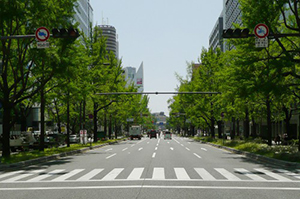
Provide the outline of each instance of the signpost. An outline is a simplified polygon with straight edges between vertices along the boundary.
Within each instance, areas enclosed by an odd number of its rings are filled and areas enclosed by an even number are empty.
[[[48,29],[44,27],[41,27],[37,29],[35,33],[35,37],[38,41],[37,44],[37,48],[40,49],[45,48],[49,48],[49,42],[45,42],[49,39],[50,36],[50,33]]]
[[[261,24],[257,24],[254,29],[254,33],[256,37],[255,42],[255,46],[258,48],[264,48],[268,47],[268,41],[269,29],[267,25],[260,23]]]

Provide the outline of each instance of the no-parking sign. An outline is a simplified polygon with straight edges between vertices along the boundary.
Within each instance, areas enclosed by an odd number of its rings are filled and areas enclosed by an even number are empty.
[[[49,39],[50,35],[50,33],[48,29],[44,27],[41,27],[37,29],[35,33],[36,39],[39,41],[43,42]]]
[[[269,29],[267,25],[260,23],[261,24],[257,24],[254,29],[254,34],[259,38],[264,38],[268,36],[269,34]]]

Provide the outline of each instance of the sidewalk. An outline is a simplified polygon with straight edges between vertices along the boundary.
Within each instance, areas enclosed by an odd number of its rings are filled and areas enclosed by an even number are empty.
[[[18,168],[26,166],[47,162],[52,160],[56,160],[62,157],[64,157],[72,155],[86,152],[86,151],[102,147],[108,145],[118,143],[118,141],[114,142],[101,144],[96,146],[88,147],[81,149],[62,153],[49,156],[42,157],[34,159],[24,161],[16,163],[8,164],[4,164],[0,163],[0,170],[2,170],[14,168]]]
[[[215,147],[224,149],[232,153],[244,155],[248,158],[263,163],[268,164],[272,166],[277,166],[291,168],[300,169],[300,163],[286,161],[280,160],[273,158],[271,158],[256,154],[244,151],[242,151],[231,148],[224,146],[214,144],[207,142],[200,141],[200,143],[202,143],[210,145]]]

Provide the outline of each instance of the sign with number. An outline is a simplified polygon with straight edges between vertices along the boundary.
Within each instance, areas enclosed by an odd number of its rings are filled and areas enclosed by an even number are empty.
[[[50,36],[50,33],[48,29],[44,27],[41,27],[37,29],[35,33],[35,36],[37,40],[43,42],[48,40]]]
[[[257,36],[255,37],[262,38],[266,38],[269,34],[269,29],[267,25],[260,23],[261,24],[257,24],[254,29],[254,34]]]

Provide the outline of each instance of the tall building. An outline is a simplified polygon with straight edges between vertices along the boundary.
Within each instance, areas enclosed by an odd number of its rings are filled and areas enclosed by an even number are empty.
[[[138,88],[138,92],[143,92],[144,90],[144,81],[143,66],[143,62],[142,62],[137,72],[136,73],[136,68],[132,67],[128,67],[124,68],[124,72],[126,83],[126,87],[130,86],[131,84],[135,84],[133,85]]]
[[[222,12],[215,25],[209,37],[209,48],[212,48],[215,52],[217,48],[220,48],[224,53],[225,47],[222,41],[223,23],[223,12]]]
[[[214,50],[219,47],[220,47],[223,52],[227,51],[225,50],[230,50],[234,48],[234,46],[232,46],[228,47],[226,44],[226,40],[223,40],[222,36],[223,30],[224,29],[234,28],[232,24],[237,24],[241,26],[243,25],[242,22],[242,13],[240,7],[239,1],[237,0],[223,0],[223,9],[211,33],[209,39],[209,48],[211,48]]]
[[[89,37],[90,35],[91,25],[93,21],[93,10],[90,3],[90,0],[79,0],[77,1],[77,5],[75,8],[76,13],[74,17],[75,17],[75,22],[79,22],[79,28],[85,35]]]
[[[110,25],[99,25],[99,27],[102,31],[102,35],[108,39],[106,41],[107,49],[110,53],[111,50],[115,55],[117,59],[119,56],[119,51],[118,46],[117,35],[115,27],[114,27]]]

